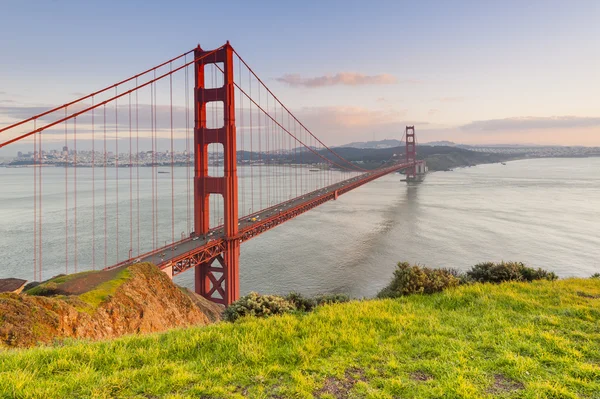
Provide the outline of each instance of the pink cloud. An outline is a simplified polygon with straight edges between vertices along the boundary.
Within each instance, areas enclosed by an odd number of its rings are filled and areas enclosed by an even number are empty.
[[[427,123],[410,119],[406,110],[377,110],[358,107],[308,107],[293,112],[315,134],[329,144],[334,145],[339,145],[354,141],[363,141],[376,135],[377,137],[400,138],[406,125],[413,125],[423,126]]]

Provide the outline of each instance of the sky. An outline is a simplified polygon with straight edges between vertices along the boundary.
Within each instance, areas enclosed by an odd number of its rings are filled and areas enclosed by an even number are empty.
[[[272,90],[314,133],[330,145],[401,137],[405,125],[415,125],[420,142],[444,140],[468,144],[492,144],[507,143],[600,146],[600,0],[461,1],[226,1],[203,1],[106,0],[99,2],[60,0],[0,0],[0,127],[14,121],[16,108],[20,116],[67,102],[84,93],[92,92],[200,45],[205,49],[217,48],[228,40]]]

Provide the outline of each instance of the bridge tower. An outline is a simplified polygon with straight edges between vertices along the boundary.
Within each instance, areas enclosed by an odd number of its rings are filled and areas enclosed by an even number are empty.
[[[414,125],[412,126],[406,126],[405,134],[406,140],[405,142],[406,146],[406,162],[416,162],[416,149],[415,134]],[[406,170],[406,180],[411,181],[415,180],[417,176],[416,171],[416,165],[414,165]]]
[[[224,224],[225,250],[223,254],[212,260],[195,266],[195,291],[211,301],[228,305],[239,298],[239,265],[240,241],[236,238],[238,231],[238,184],[237,179],[236,138],[233,61],[233,49],[227,41],[227,44],[215,52],[202,50],[199,45],[195,50],[195,82],[194,103],[195,107],[194,150],[194,230],[197,235],[206,235],[209,230],[209,194],[220,194],[224,201]],[[208,145],[213,143],[222,144],[224,154],[224,177],[210,177],[208,170]],[[221,63],[223,70],[223,87],[207,88],[205,81],[205,65]],[[209,102],[221,102],[223,106],[223,125],[215,128],[207,127],[206,107]]]

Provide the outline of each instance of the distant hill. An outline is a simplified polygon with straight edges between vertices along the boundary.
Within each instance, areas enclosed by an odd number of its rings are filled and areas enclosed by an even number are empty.
[[[432,141],[434,142],[421,143],[421,145],[434,146],[450,146],[452,147],[457,146],[461,145],[450,141]]]
[[[400,147],[406,144],[402,141],[394,139],[386,139],[384,140],[374,141],[358,142],[354,142],[339,146],[338,148],[347,148],[370,149],[380,149]],[[450,141],[432,141],[434,142],[420,143],[420,145],[435,146],[458,146],[460,145]]]
[[[462,166],[472,166],[477,164],[498,162],[515,159],[514,155],[491,153],[471,150],[450,146],[419,146],[417,150],[417,158],[426,160],[431,171],[440,170],[446,170]],[[403,144],[399,146],[387,148],[370,148],[338,147],[333,150],[342,158],[366,169],[375,169],[394,158],[400,158],[404,156],[406,150]],[[339,167],[348,167],[345,162],[327,150],[319,150],[315,153],[307,152],[300,157],[294,157],[294,154],[278,154],[252,153],[244,151],[238,151],[238,159],[242,164],[252,160],[268,164],[289,164],[293,163],[314,164],[323,163],[323,158],[327,158]]]
[[[384,140],[375,141],[359,142],[354,142],[340,146],[338,147],[347,148],[372,149],[378,149],[398,147],[404,145],[404,142],[394,139],[386,139]]]

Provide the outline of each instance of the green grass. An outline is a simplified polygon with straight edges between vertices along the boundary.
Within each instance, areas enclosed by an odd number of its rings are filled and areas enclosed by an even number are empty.
[[[127,268],[123,268],[114,278],[102,283],[93,289],[78,296],[79,299],[89,305],[94,309],[96,308],[110,296],[114,294],[119,286],[126,282],[131,277],[131,271]]]
[[[75,398],[86,397],[109,398],[240,398],[245,397],[268,398],[354,397],[359,398],[478,398],[482,397],[547,398],[600,398],[600,279],[571,279],[553,282],[509,283],[499,285],[475,284],[428,296],[417,295],[396,299],[359,301],[321,307],[307,315],[288,315],[262,319],[245,319],[233,324],[229,323],[95,343],[71,341],[60,347],[0,351],[0,398]]]
[[[65,275],[61,275],[50,279],[45,281],[34,287],[24,292],[29,295],[46,295],[56,290],[62,284],[75,279],[88,275],[92,273],[97,273],[94,271],[87,271],[83,272]]]

